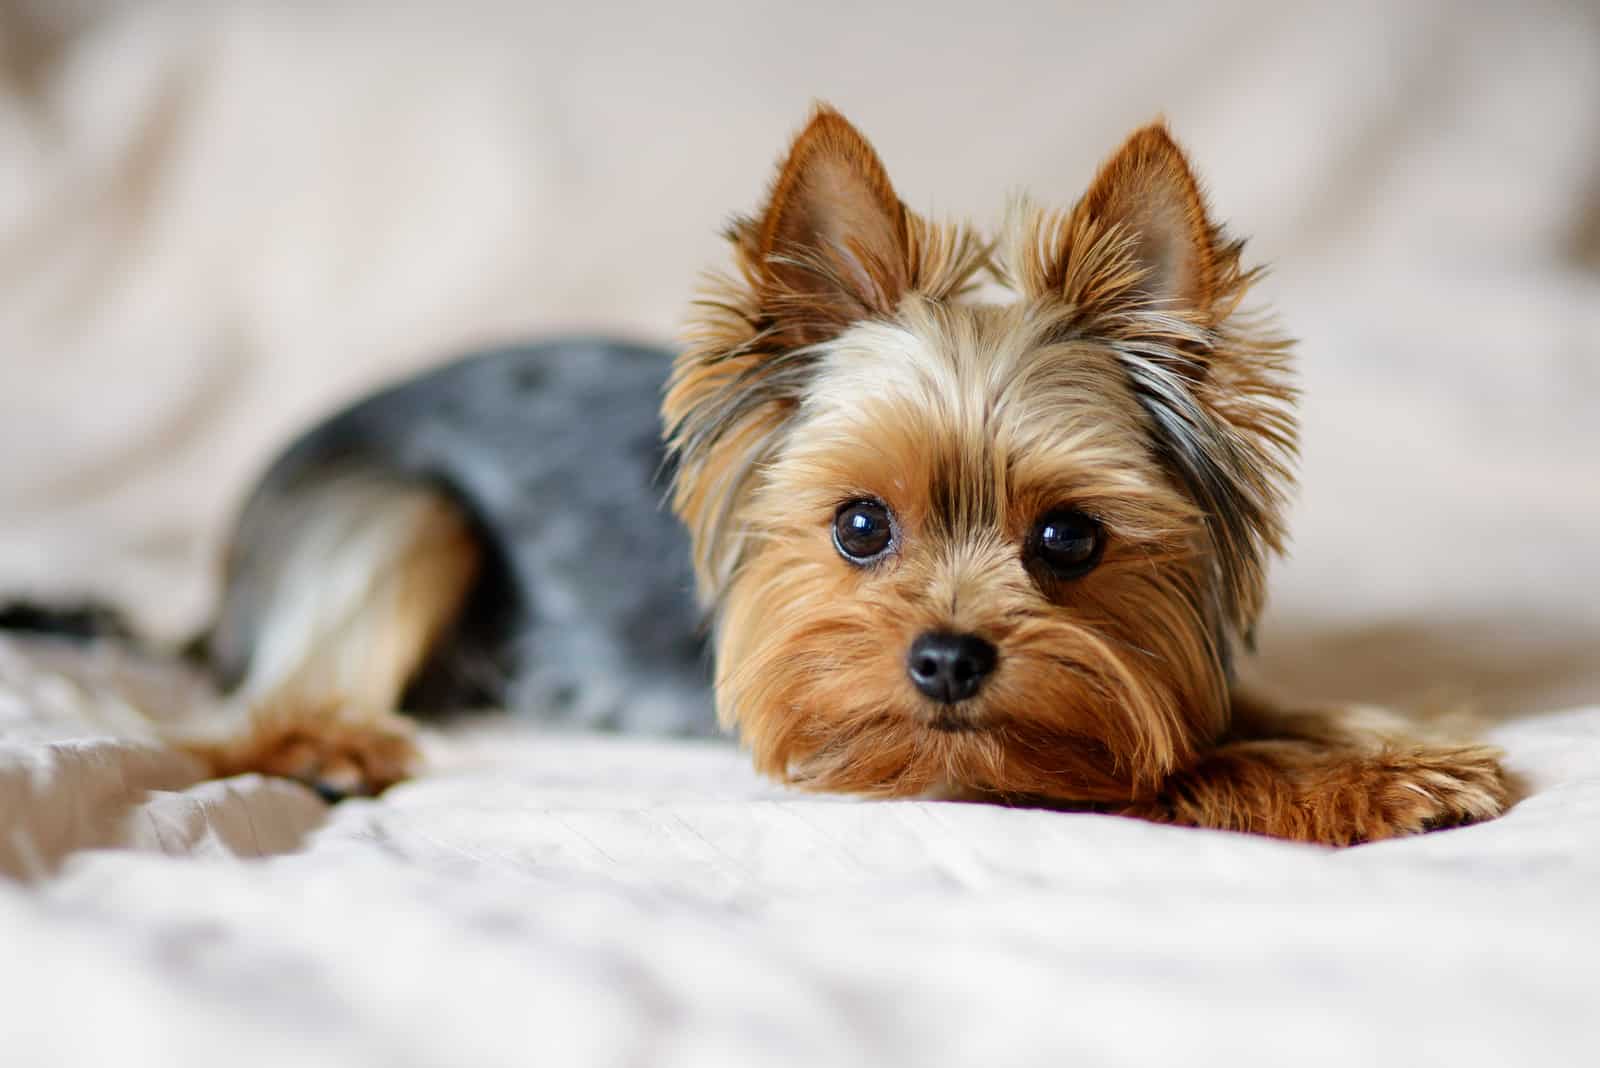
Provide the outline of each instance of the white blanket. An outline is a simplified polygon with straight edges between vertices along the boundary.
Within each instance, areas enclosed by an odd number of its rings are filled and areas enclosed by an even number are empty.
[[[33,889],[0,885],[0,1063],[188,1065],[734,1065],[1334,1064],[1571,1065],[1593,1063],[1600,996],[1600,707],[1503,726],[1494,734],[1532,795],[1495,823],[1340,852],[1105,817],[934,803],[871,803],[796,795],[761,784],[732,746],[546,735],[502,722],[429,739],[434,772],[377,800],[327,808],[304,789],[255,777],[199,784],[182,759],[104,736],[0,745],[0,822],[11,834],[9,862],[59,874]],[[0,685],[86,707],[115,706],[117,667],[20,656],[0,645]],[[7,734],[42,739],[64,722],[10,707]]]
[[[285,436],[346,398],[474,342],[582,326],[667,338],[729,212],[753,207],[782,141],[820,95],[863,125],[913,208],[994,221],[1009,187],[1066,205],[1123,133],[1161,111],[1193,153],[1219,211],[1275,269],[1261,291],[1304,344],[1305,470],[1292,558],[1277,571],[1256,674],[1299,699],[1476,700],[1532,792],[1500,822],[1340,853],[1090,816],[794,796],[758,782],[733,747],[548,736],[501,722],[428,737],[433,772],[380,800],[328,809],[298,786],[252,778],[214,783],[146,739],[150,717],[203,713],[213,696],[173,665],[0,639],[0,1065],[421,1065],[1594,1064],[1600,1052],[1600,253],[1600,11],[1558,0],[1494,6],[1436,0],[1288,8],[1265,0],[1130,5],[755,4],[726,0],[651,5],[147,3],[0,3],[0,594],[111,596],[161,638],[184,638],[206,619],[230,511]]]

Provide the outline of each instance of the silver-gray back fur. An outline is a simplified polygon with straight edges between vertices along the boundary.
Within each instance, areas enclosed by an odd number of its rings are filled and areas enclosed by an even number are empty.
[[[225,682],[242,678],[261,625],[262,586],[285,551],[282,516],[316,487],[363,472],[434,486],[458,502],[470,517],[491,561],[459,620],[413,686],[408,704],[442,708],[501,703],[515,712],[582,725],[654,732],[711,733],[716,729],[709,693],[709,666],[694,600],[688,538],[662,503],[662,459],[657,408],[673,355],[660,349],[603,339],[565,339],[476,353],[374,395],[312,429],[278,457],[251,496],[239,521],[212,657]]]

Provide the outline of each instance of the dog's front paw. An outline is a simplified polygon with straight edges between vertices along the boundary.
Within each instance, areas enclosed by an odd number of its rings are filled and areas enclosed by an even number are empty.
[[[357,710],[335,701],[279,701],[254,709],[245,729],[237,736],[221,742],[185,746],[208,763],[214,775],[221,777],[252,772],[300,781],[331,802],[350,797],[374,796],[413,773],[420,759],[411,723],[396,715]]]
[[[1372,758],[1352,787],[1366,789],[1370,798],[1355,829],[1355,841],[1370,841],[1471,824],[1500,816],[1512,802],[1512,791],[1496,750],[1485,746],[1466,745],[1449,747],[1424,747],[1386,752]]]
[[[1512,792],[1496,750],[1484,746],[1372,745],[1366,740],[1332,744],[1298,739],[1259,739],[1223,745],[1205,756],[1196,766],[1170,780],[1158,796],[1120,809],[1123,814],[1154,821],[1245,832],[1328,845],[1345,846],[1478,822],[1499,816],[1511,803]]]

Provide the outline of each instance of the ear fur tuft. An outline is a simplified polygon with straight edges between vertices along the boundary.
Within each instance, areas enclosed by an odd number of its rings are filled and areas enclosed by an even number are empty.
[[[1142,272],[1135,288],[1155,305],[1166,308],[1208,308],[1215,293],[1216,275],[1215,229],[1209,222],[1201,189],[1186,158],[1161,121],[1136,130],[1102,166],[1075,211],[1103,226],[1118,226],[1130,242],[1132,259]]]
[[[736,233],[759,288],[761,303],[781,332],[794,344],[822,340],[861,318],[891,314],[911,283],[911,237],[908,216],[872,146],[841,114],[820,104],[809,122],[795,138],[773,181],[765,206],[755,218],[736,224]]]
[[[697,575],[703,596],[715,598],[743,552],[735,513],[759,480],[760,466],[776,447],[788,417],[795,411],[818,362],[818,346],[864,320],[891,318],[908,293],[943,302],[967,291],[990,258],[990,247],[966,226],[933,224],[903,207],[871,145],[840,113],[821,103],[784,156],[761,212],[732,222],[727,235],[734,246],[737,275],[709,277],[685,332],[687,351],[678,359],[662,408],[669,448],[678,465],[673,505],[695,536]]]

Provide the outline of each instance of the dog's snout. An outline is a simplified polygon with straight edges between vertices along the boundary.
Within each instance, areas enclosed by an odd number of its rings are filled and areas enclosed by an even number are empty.
[[[919,691],[927,697],[948,704],[953,704],[975,695],[996,665],[997,651],[991,643],[975,635],[944,632],[929,632],[921,635],[912,644],[907,661],[908,674]]]

